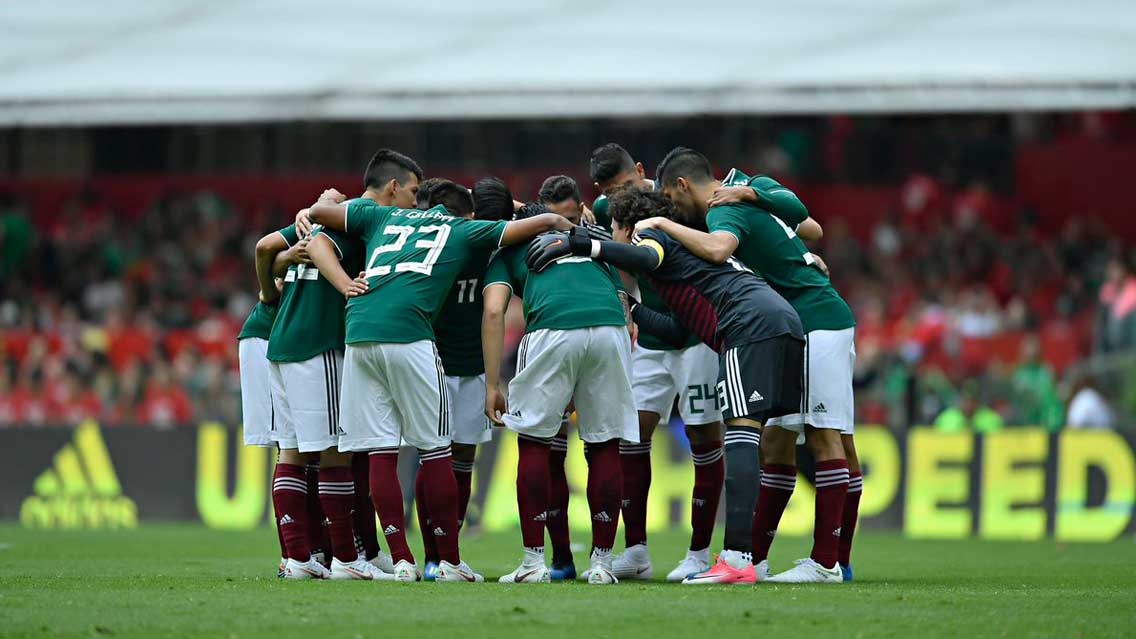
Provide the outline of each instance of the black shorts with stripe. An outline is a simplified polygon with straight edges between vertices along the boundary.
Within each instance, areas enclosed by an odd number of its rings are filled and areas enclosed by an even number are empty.
[[[729,348],[720,355],[717,391],[724,419],[745,418],[761,422],[771,418],[800,412],[804,395],[804,341],[789,335],[776,337]]]

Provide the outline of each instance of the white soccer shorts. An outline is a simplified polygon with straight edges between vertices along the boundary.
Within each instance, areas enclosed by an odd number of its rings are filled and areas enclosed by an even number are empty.
[[[578,434],[583,441],[596,443],[617,439],[639,442],[638,423],[630,377],[630,339],[624,327],[603,326],[568,330],[541,329],[525,334],[518,350],[518,372],[509,385],[508,414],[503,417],[506,426],[516,432],[539,438],[551,438],[559,432],[565,408],[575,398]]]
[[[679,413],[684,423],[693,426],[709,424],[721,421],[721,412],[716,387],[720,357],[714,350],[703,344],[699,344],[680,350],[656,350],[641,348],[635,349],[632,354],[633,388],[637,410],[658,413],[662,424],[669,421],[676,394],[678,397]]]
[[[340,382],[344,356],[342,351],[328,351],[302,362],[270,362],[272,389],[272,402],[276,426],[274,438],[282,449],[297,449],[301,452],[320,452],[338,446],[340,431]]]
[[[240,340],[238,345],[239,365],[239,374],[241,393],[243,441],[246,446],[275,447],[272,434],[275,429],[275,417],[272,404],[270,364],[266,357],[268,341],[262,338],[250,337]]]
[[[339,450],[344,451],[366,451],[400,446],[402,442],[421,450],[430,450],[450,445],[452,440],[448,391],[444,379],[444,370],[433,341],[421,340],[411,343],[390,343],[368,342],[347,345],[341,398],[343,409]]]
[[[802,434],[805,424],[818,428],[841,430],[842,434],[852,435],[854,431],[854,399],[852,382],[855,358],[854,327],[840,330],[815,330],[806,334],[805,355],[806,367],[804,397],[807,403],[803,412],[767,420],[766,425],[779,427]]]
[[[453,431],[453,442],[457,444],[474,445],[490,442],[492,435],[491,424],[485,414],[486,386],[485,374],[474,376],[446,376],[445,381],[450,403],[450,414]]]

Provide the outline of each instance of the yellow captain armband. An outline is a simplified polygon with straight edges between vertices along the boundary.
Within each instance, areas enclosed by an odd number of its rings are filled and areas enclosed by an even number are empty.
[[[660,243],[653,239],[647,238],[641,238],[637,237],[633,243],[637,246],[645,246],[654,250],[658,258],[657,266],[663,262],[664,256],[664,250]]]

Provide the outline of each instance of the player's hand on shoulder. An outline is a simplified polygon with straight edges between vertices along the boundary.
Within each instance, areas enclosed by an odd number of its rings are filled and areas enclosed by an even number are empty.
[[[567,233],[557,231],[542,234],[531,240],[526,256],[526,263],[530,270],[540,272],[556,260],[571,254],[571,247]]]
[[[648,229],[661,229],[669,220],[663,217],[652,217],[639,221],[635,226],[635,233],[637,234]]]
[[[298,236],[305,237],[310,236],[313,226],[310,216],[310,211],[308,208],[304,208],[297,213],[295,219],[295,225]]]
[[[586,205],[582,205],[582,210],[581,219],[584,223],[592,225],[597,224],[596,219],[594,213]]]
[[[748,186],[718,186],[713,192],[707,203],[709,207],[719,206],[732,203],[747,202],[753,203],[757,199],[753,189]]]
[[[813,261],[813,265],[823,272],[825,276],[830,276],[830,272],[828,267],[826,263],[818,254],[814,253],[810,253]]]
[[[502,417],[507,411],[507,406],[504,397],[499,388],[487,388],[486,395],[486,404],[485,413],[488,419],[495,425],[504,426]]]
[[[319,198],[320,201],[325,201],[338,204],[343,202],[347,199],[345,195],[334,188],[328,188],[323,192]]]
[[[307,249],[311,239],[311,235],[304,235],[299,242],[290,249],[291,253],[290,260],[291,264],[303,264],[307,265],[312,263]]]
[[[369,289],[369,282],[365,276],[365,272],[361,271],[352,281],[346,292],[346,297],[349,298],[355,297],[365,294]]]

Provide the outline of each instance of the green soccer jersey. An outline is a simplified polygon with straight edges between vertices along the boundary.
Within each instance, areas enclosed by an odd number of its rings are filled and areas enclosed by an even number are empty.
[[[640,296],[640,303],[645,307],[667,315],[673,315],[670,308],[651,286],[647,278],[643,277],[637,277]],[[675,346],[665,341],[660,339],[641,329],[639,333],[637,345],[650,350],[676,350]],[[694,346],[702,341],[693,332],[683,348]]]
[[[855,326],[855,320],[848,305],[832,286],[828,277],[816,267],[812,255],[793,229],[805,217],[795,220],[793,216],[782,212],[786,219],[749,204],[734,203],[711,208],[706,217],[710,232],[723,231],[734,235],[739,240],[734,255],[747,266],[762,275],[772,287],[788,301],[798,313],[806,332],[817,330],[839,330]],[[753,179],[734,169],[723,183],[727,186],[750,185],[782,198],[786,189],[765,175]]]
[[[484,374],[484,361],[482,353],[481,330],[483,307],[483,292],[486,269],[492,250],[474,252],[451,289],[440,312],[434,322],[437,348],[447,375],[464,377]]]
[[[267,305],[258,301],[244,323],[237,337],[238,341],[248,338],[254,338],[269,339],[271,331],[277,312],[277,305]]]
[[[290,265],[286,274],[276,317],[269,339],[267,357],[270,361],[285,362],[305,361],[330,350],[342,350],[344,346],[344,318],[346,301],[342,294],[320,274],[315,265]],[[313,230],[313,238],[320,233],[332,241],[343,268],[349,274],[357,272],[361,261],[361,244],[340,233],[317,225]],[[290,245],[296,241],[295,227],[289,227],[282,232]]]
[[[604,194],[602,194],[594,200],[591,210],[596,220],[596,224],[605,228],[610,231],[612,228],[612,219],[608,209],[608,197]]]
[[[543,329],[567,330],[603,326],[626,326],[623,304],[617,295],[623,285],[615,269],[586,257],[568,257],[560,260],[538,273],[529,272],[525,260],[527,246],[516,246],[499,251],[491,261],[485,278],[486,286],[499,283],[508,285],[522,299],[527,332]]]
[[[423,340],[435,340],[434,323],[458,277],[465,267],[499,246],[507,221],[481,221],[452,216],[441,206],[426,211],[383,206],[364,197],[346,202],[346,229],[350,235],[360,238],[366,245],[365,273],[369,284],[369,291],[348,301],[346,319],[346,342],[408,343]]]

